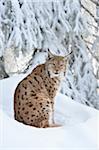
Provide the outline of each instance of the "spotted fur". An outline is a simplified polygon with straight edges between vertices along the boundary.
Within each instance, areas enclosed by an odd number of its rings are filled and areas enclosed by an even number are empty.
[[[54,109],[54,99],[59,88],[60,83],[65,73],[66,69],[66,61],[64,57],[58,56],[56,56],[46,61],[46,63],[38,66],[25,78],[19,83],[15,91],[14,98],[14,116],[16,120],[25,124],[41,128],[49,127],[50,125],[54,123],[53,113]]]

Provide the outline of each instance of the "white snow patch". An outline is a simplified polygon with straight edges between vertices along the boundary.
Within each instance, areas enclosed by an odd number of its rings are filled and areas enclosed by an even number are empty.
[[[0,116],[0,130],[1,134],[0,147],[3,150],[3,148],[6,149],[12,149],[19,150],[24,148],[25,149],[43,149],[50,150],[48,149],[60,150],[64,149],[69,150],[74,150],[74,149],[78,150],[82,149],[87,150],[97,150],[99,145],[98,144],[98,136],[99,112],[96,110],[92,108],[83,105],[71,100],[70,98],[58,93],[55,100],[55,112],[54,116],[55,118],[55,122],[62,125],[61,127],[53,128],[40,129],[33,127],[28,126],[18,122],[14,120],[13,115],[13,99],[14,91],[19,81],[23,79],[26,75],[21,75],[19,76],[15,76],[8,79],[2,80],[0,82],[0,97],[1,101]]]

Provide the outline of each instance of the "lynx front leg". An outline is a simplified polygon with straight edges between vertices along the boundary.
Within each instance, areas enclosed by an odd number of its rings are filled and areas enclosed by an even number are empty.
[[[50,105],[49,118],[49,125],[53,124],[53,112],[52,105]]]
[[[55,123],[54,118],[54,102],[50,103],[52,104],[51,107],[51,111],[49,113],[49,127],[61,127],[63,125],[57,124]]]
[[[55,124],[54,115],[54,104],[53,99],[51,103],[52,111],[52,123]]]

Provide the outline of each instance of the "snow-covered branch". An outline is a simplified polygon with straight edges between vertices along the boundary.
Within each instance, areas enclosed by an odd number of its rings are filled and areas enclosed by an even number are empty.
[[[92,0],[88,1],[84,0],[78,1],[80,0],[66,0],[50,1],[46,2],[42,0],[36,2],[31,0],[0,0],[0,54],[4,59],[4,64],[6,72],[10,75],[24,71],[29,65],[30,60],[33,59],[33,63],[35,64],[34,59],[36,55],[38,60],[39,59],[38,55],[39,53],[43,54],[48,52],[48,48],[53,54],[60,55],[67,55],[72,48],[73,53],[70,58],[69,63],[67,74],[66,78],[61,88],[61,92],[67,95],[73,99],[80,102],[94,107],[99,109],[99,105],[97,105],[98,100],[97,91],[96,93],[97,85],[96,79],[93,73],[93,70],[87,47],[88,42],[89,43],[91,52],[92,55],[96,56],[97,51],[94,46],[98,44],[93,44],[97,37],[96,28],[97,30],[97,25],[96,21],[99,17],[95,15],[96,6]],[[95,9],[92,8],[90,2],[95,5],[94,7]],[[41,59],[37,62],[42,63],[42,55]]]

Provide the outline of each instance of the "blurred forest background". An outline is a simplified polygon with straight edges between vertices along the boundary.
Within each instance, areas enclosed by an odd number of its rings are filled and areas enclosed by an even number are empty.
[[[0,0],[0,79],[3,79],[12,76],[16,74],[25,73],[30,69],[35,61],[35,57],[38,59],[37,64],[45,63],[42,60],[46,61],[48,49],[54,54],[63,56],[67,54],[72,50],[73,52],[70,58],[66,77],[61,86],[61,92],[70,97],[74,100],[89,106],[99,109],[99,0],[37,0]]]

